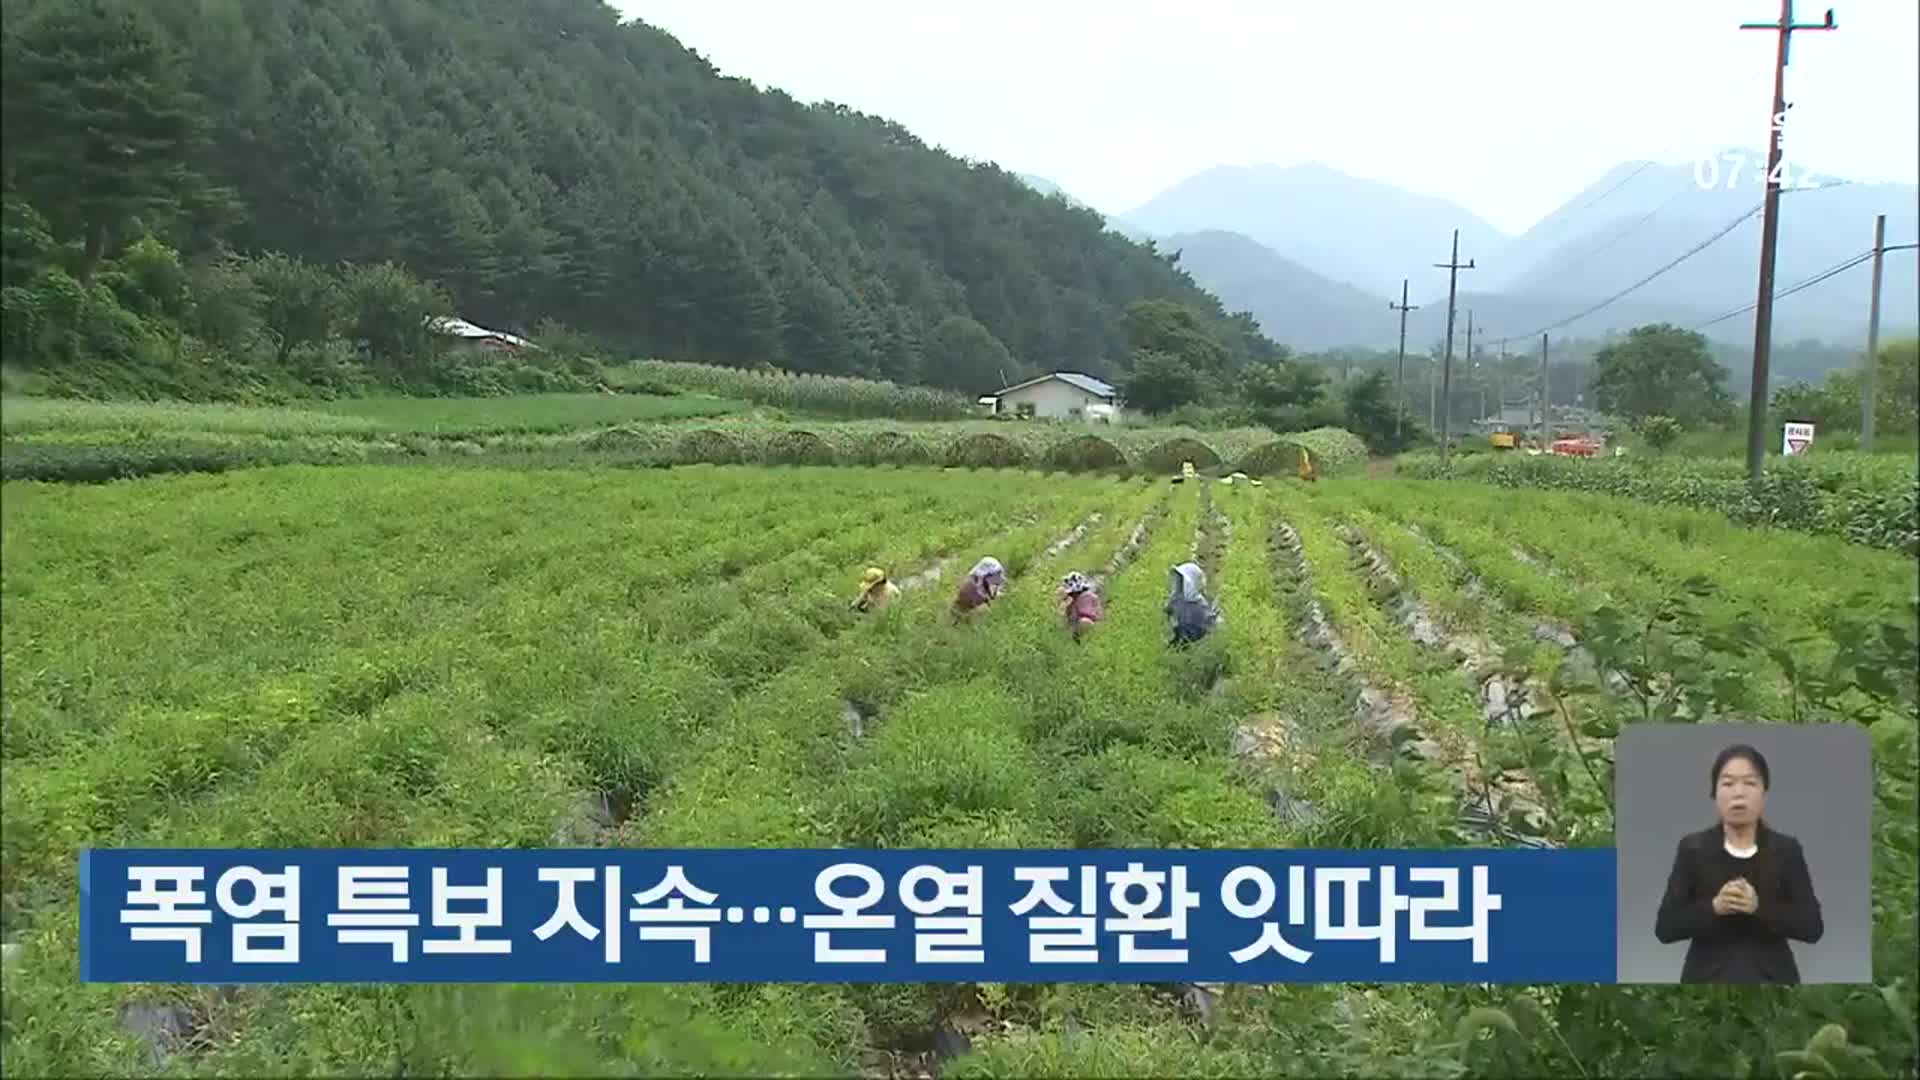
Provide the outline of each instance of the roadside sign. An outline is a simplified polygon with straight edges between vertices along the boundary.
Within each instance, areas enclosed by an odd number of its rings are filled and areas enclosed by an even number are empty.
[[[1784,425],[1782,454],[1793,455],[1804,453],[1813,444],[1815,433],[1815,424],[1789,422]]]

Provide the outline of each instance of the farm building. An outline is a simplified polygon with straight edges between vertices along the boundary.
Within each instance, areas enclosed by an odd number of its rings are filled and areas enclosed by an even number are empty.
[[[505,332],[488,329],[456,317],[442,317],[434,321],[433,325],[436,332],[456,339],[463,345],[480,350],[515,352],[525,349],[538,349],[537,345],[527,339]]]
[[[1111,385],[1087,375],[1071,372],[1055,372],[1004,388],[992,396],[995,414],[1058,419],[1080,419],[1113,422],[1119,420],[1120,408],[1117,392]]]

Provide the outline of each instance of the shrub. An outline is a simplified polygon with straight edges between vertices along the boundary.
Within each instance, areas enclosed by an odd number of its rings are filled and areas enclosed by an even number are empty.
[[[813,432],[804,430],[774,431],[764,438],[760,461],[775,464],[797,464],[828,465],[837,464],[837,456],[828,442]]]
[[[1670,417],[1656,415],[1644,418],[1638,425],[1639,430],[1648,447],[1658,452],[1664,451],[1673,445],[1683,431],[1678,421]]]
[[[948,446],[941,463],[951,467],[984,468],[1009,468],[1026,464],[1028,457],[1027,452],[1013,439],[995,434],[975,433],[961,436]]]
[[[1043,463],[1049,467],[1069,471],[1093,471],[1126,467],[1127,457],[1113,442],[1096,435],[1084,434],[1065,438],[1053,444],[1043,455]]]
[[[724,432],[712,429],[698,429],[683,435],[674,446],[673,456],[675,461],[683,464],[700,463],[727,464],[739,463],[745,459],[740,443],[732,436]]]
[[[1211,447],[1197,439],[1185,436],[1177,436],[1159,442],[1146,451],[1141,460],[1141,467],[1152,472],[1172,472],[1180,470],[1184,462],[1192,462],[1196,469],[1207,469],[1217,467],[1221,461],[1220,457]]]
[[[929,441],[900,431],[887,430],[855,437],[855,461],[860,464],[892,464],[909,465],[930,463],[934,458],[934,450]]]
[[[1301,448],[1299,444],[1286,439],[1278,439],[1258,447],[1241,457],[1233,466],[1237,470],[1255,476],[1283,475],[1293,472],[1297,467]]]
[[[1916,507],[1920,505],[1920,479],[1911,462],[1875,460],[1874,456],[1830,454],[1822,458],[1778,461],[1769,467],[1758,484],[1749,484],[1738,460],[1617,459],[1595,460],[1551,456],[1492,455],[1455,461],[1444,471],[1435,458],[1421,456],[1402,462],[1398,471],[1413,477],[1470,479],[1510,488],[1528,487],[1610,494],[1654,503],[1714,510],[1744,524],[1843,536],[1861,543],[1920,555],[1920,521],[1916,521]]]
[[[1322,427],[1289,435],[1287,439],[1312,453],[1314,467],[1318,473],[1327,474],[1340,472],[1363,465],[1369,456],[1366,444],[1359,438],[1346,430],[1335,427]]]

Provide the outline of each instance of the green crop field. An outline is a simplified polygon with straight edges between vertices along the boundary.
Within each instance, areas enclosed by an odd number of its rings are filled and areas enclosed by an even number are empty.
[[[0,492],[0,651],[6,676],[0,726],[0,936],[7,943],[0,1037],[6,1075],[922,1075],[940,1029],[969,1040],[941,1075],[1794,1076],[1787,1062],[1831,1023],[1868,1054],[1837,1075],[1912,1075],[1915,1048],[1916,745],[1913,558],[1834,537],[1742,528],[1722,516],[1603,495],[1412,479],[1269,480],[1264,486],[1000,468],[710,465],[493,469],[424,464],[289,465],[88,485],[9,481]],[[257,846],[1336,847],[1610,843],[1612,734],[1681,714],[1869,725],[1875,744],[1874,985],[1742,989],[1349,985],[1195,988],[1138,985],[188,987],[83,985],[76,980],[76,849],[87,844]],[[1227,618],[1220,631],[1188,652],[1169,652],[1161,612],[1169,566],[1200,559]],[[1103,575],[1109,620],[1077,647],[1061,629],[1053,586],[1074,569]],[[985,553],[1008,565],[1010,592],[970,626],[944,614],[959,574]],[[899,604],[864,620],[846,610],[861,569],[885,565],[907,588]],[[130,1003],[178,1007],[190,1034],[152,1046],[119,1019]]]

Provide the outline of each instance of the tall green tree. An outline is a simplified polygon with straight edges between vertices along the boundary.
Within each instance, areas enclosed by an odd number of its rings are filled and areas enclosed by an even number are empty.
[[[200,100],[188,87],[188,70],[180,55],[136,5],[112,0],[79,0],[38,9],[0,45],[0,111],[4,116],[5,139],[0,141],[0,166],[8,185],[48,216],[59,238],[81,243],[80,274],[83,281],[109,252],[126,225],[137,217],[174,217],[200,201],[208,186],[192,165],[203,147],[207,127]]]
[[[952,315],[942,320],[934,326],[929,336],[925,356],[929,372],[938,385],[972,394],[988,393],[1022,379],[1026,373],[1000,341],[980,323],[966,316]]]
[[[273,254],[256,261],[251,268],[254,287],[260,300],[259,309],[263,327],[275,346],[279,360],[284,363],[294,349],[326,340],[336,329],[342,317],[343,299],[337,280],[325,269],[288,256]]]
[[[1666,323],[1635,327],[1625,339],[1608,344],[1596,356],[1598,372],[1593,389],[1600,409],[1632,421],[1654,415],[1669,416],[1689,427],[1720,420],[1728,415],[1733,401],[1725,386],[1727,372],[1713,360],[1704,336]]]
[[[1199,402],[1205,397],[1206,387],[1204,382],[1183,357],[1164,352],[1142,351],[1133,355],[1129,373],[1121,388],[1127,408],[1151,415],[1163,414],[1181,406]]]
[[[1191,307],[1171,300],[1141,300],[1128,305],[1125,312],[1125,326],[1129,347],[1136,351],[1165,354],[1178,357],[1196,372],[1208,375],[1219,375],[1227,369],[1231,355],[1230,351],[1201,320],[1198,313]]]
[[[1384,372],[1376,371],[1347,380],[1342,393],[1342,426],[1361,438],[1375,454],[1398,453],[1417,435],[1418,425],[1411,416],[1399,416],[1401,410],[1394,400],[1394,388],[1392,382]]]

